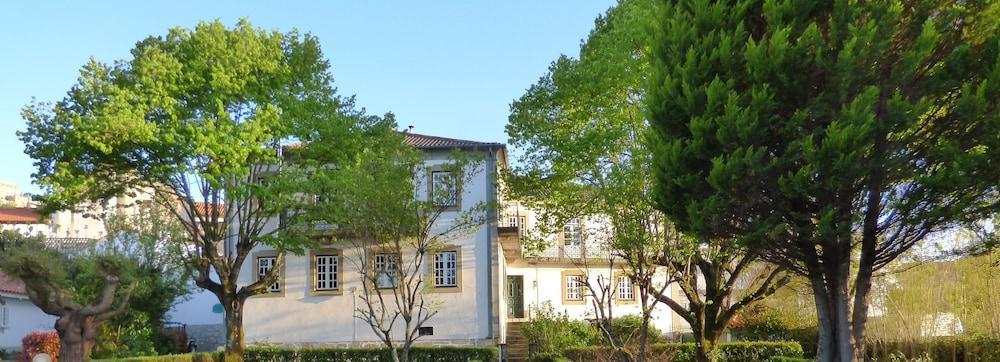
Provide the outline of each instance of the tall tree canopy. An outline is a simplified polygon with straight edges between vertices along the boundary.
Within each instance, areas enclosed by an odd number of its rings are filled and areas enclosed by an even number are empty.
[[[710,247],[698,246],[695,240],[675,233],[671,223],[652,201],[653,183],[652,152],[643,140],[649,129],[645,101],[645,85],[649,72],[652,41],[650,34],[655,26],[658,3],[652,0],[624,0],[595,21],[595,27],[581,47],[579,58],[563,56],[552,63],[548,73],[512,104],[507,130],[514,148],[524,151],[507,180],[509,196],[538,210],[541,235],[559,232],[568,219],[591,215],[609,223],[607,230],[591,236],[593,246],[605,243],[639,286],[640,302],[645,317],[661,301],[689,324],[694,332],[700,360],[708,360],[729,321],[739,309],[774,292],[775,287],[784,283],[782,269],[760,264],[757,255],[732,242],[718,243]],[[682,289],[685,300],[675,300],[662,286],[674,282]]]
[[[820,329],[819,358],[823,361],[849,361],[855,358],[864,337],[872,274],[926,236],[958,223],[971,222],[997,210],[997,182],[1000,176],[1000,61],[999,4],[994,1],[740,1],[713,2],[665,0],[660,19],[647,100],[654,128],[658,206],[684,231],[698,236],[736,238],[774,261],[808,277],[813,286]],[[857,273],[851,273],[851,260],[858,260]]]
[[[250,251],[262,243],[283,251],[300,251],[307,240],[296,232],[295,212],[275,229],[268,222],[284,210],[303,204],[297,187],[306,166],[282,158],[280,145],[290,140],[308,141],[320,135],[340,135],[327,138],[328,159],[347,159],[356,145],[360,128],[368,124],[350,100],[338,96],[317,39],[311,35],[260,30],[243,20],[230,29],[217,22],[202,23],[193,29],[174,28],[165,35],[138,41],[129,58],[110,65],[91,60],[82,68],[79,81],[60,102],[32,104],[23,111],[28,127],[18,135],[26,143],[26,153],[35,159],[35,181],[47,191],[44,203],[46,210],[66,209],[130,192],[149,192],[184,228],[193,252],[188,255],[197,285],[214,293],[224,307],[227,327],[227,351],[240,356],[243,349],[242,307],[247,298],[262,293],[276,280],[282,258],[280,253],[276,265],[266,276],[243,286],[236,283]]]

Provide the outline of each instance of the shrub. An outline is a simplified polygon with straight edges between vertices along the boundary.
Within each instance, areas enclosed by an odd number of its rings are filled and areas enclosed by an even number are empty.
[[[865,348],[866,360],[889,360],[901,358],[914,359],[930,356],[929,360],[940,361],[1000,361],[1000,340],[983,336],[969,335],[967,336],[931,338],[925,340],[909,341],[868,341]]]
[[[22,351],[20,361],[30,362],[35,355],[43,353],[47,354],[57,360],[60,348],[60,341],[58,335],[55,331],[49,331],[45,332],[32,332],[22,338]]]
[[[803,352],[801,346],[795,342],[732,342],[732,343],[719,343],[720,361],[729,362],[751,362],[764,361],[769,358],[778,356],[797,357],[802,357]],[[653,345],[650,352],[651,355],[660,359],[668,359],[675,362],[695,361],[695,343],[665,343]],[[616,357],[615,353],[606,347],[587,347],[570,349],[563,354],[574,361],[597,361],[610,360]]]
[[[535,318],[520,325],[522,333],[532,348],[533,354],[542,354],[561,355],[565,349],[584,347],[590,345],[603,343],[603,338],[598,329],[587,322],[569,319],[568,315],[556,313],[550,302],[546,302],[534,308]]]
[[[319,349],[295,349],[268,347],[266,348],[249,348],[244,355],[246,362],[320,361],[338,361],[367,362],[392,360],[388,349],[378,348],[341,348]],[[423,362],[454,362],[487,361],[497,360],[498,354],[497,349],[485,347],[411,347],[410,352],[411,359]]]
[[[223,361],[222,352],[217,352],[215,353],[174,354],[170,355],[150,356],[132,357],[126,358],[96,359],[90,360],[93,362],[113,361],[118,362],[219,362]]]
[[[536,354],[532,356],[528,359],[528,362],[573,362],[566,358],[556,354],[547,353],[545,354]]]
[[[638,335],[634,336],[629,340],[630,336],[641,328],[642,322],[642,317],[639,315],[627,315],[612,319],[611,326],[611,330],[613,335],[620,340],[638,344]],[[647,334],[648,340],[650,344],[657,342],[659,342],[663,333],[651,324],[648,327]]]
[[[793,357],[779,356],[775,356],[768,359],[767,358],[767,362],[814,362],[814,360],[806,358]]]

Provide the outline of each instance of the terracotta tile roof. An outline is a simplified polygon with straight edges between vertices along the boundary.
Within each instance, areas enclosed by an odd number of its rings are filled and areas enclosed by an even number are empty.
[[[0,273],[0,292],[6,293],[17,294],[26,294],[25,287],[24,283],[17,279],[7,276],[6,274]]]
[[[30,224],[39,223],[41,218],[35,211],[33,208],[21,207],[15,208],[0,208],[0,223],[17,224]]]
[[[417,148],[426,149],[458,148],[473,147],[504,147],[503,143],[494,143],[473,141],[425,135],[407,132],[405,142]]]
[[[203,217],[209,217],[213,216],[212,213],[214,211],[211,204],[203,202],[195,202],[194,204],[196,213]],[[217,216],[223,218],[224,210],[220,209]],[[220,207],[224,208],[224,204],[219,204]]]

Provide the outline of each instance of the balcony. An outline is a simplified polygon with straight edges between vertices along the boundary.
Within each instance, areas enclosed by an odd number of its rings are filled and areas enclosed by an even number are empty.
[[[531,262],[560,263],[575,263],[587,260],[607,260],[611,255],[611,250],[605,246],[585,243],[578,245],[551,245],[543,250],[535,250],[524,245],[524,234],[519,227],[515,226],[498,226],[499,240],[505,256],[508,262],[519,260]]]

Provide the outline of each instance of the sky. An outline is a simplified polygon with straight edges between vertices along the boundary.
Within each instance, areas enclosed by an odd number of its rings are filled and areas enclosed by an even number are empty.
[[[229,26],[246,17],[254,26],[282,31],[299,30],[317,35],[331,64],[336,86],[342,95],[356,95],[357,104],[376,114],[393,111],[401,127],[413,126],[416,133],[480,141],[507,142],[504,131],[510,104],[546,72],[549,64],[561,54],[577,55],[580,43],[593,26],[595,18],[616,3],[612,0],[483,1],[314,1],[310,2],[218,1],[102,1],[98,2],[66,1],[0,2],[0,180],[18,183],[22,192],[40,192],[31,182],[32,165],[15,133],[25,127],[19,111],[32,100],[57,102],[76,81],[79,69],[91,56],[102,63],[126,58],[135,43],[148,36],[165,34],[170,27],[194,27],[198,22],[219,19]]]

